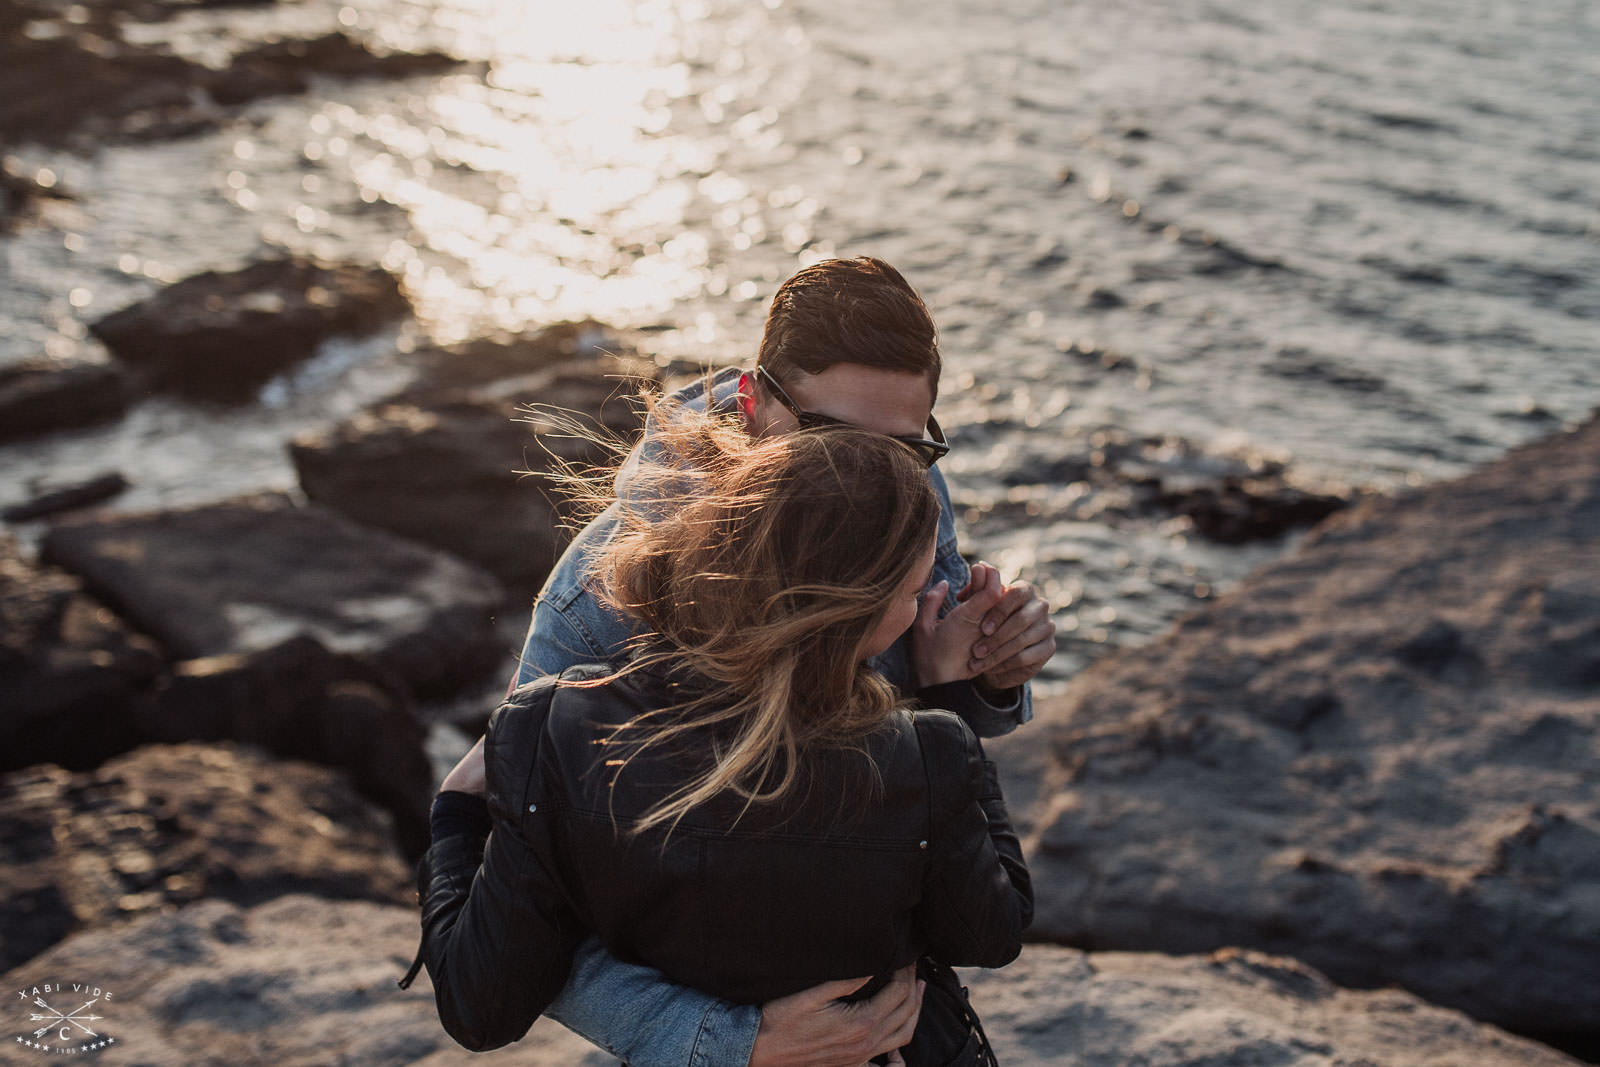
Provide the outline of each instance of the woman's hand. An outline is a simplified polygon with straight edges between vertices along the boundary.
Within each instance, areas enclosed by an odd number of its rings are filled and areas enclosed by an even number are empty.
[[[457,791],[480,796],[486,796],[486,766],[484,752],[484,741],[481,737],[447,775],[441,784],[440,791]]]
[[[961,594],[962,602],[941,619],[939,614],[948,593],[948,581],[938,582],[922,596],[913,630],[911,653],[912,682],[915,689],[975,677],[983,667],[973,654],[974,646],[985,636],[981,628],[986,615],[1006,594],[998,570],[988,563],[978,562],[972,568],[969,583]]]

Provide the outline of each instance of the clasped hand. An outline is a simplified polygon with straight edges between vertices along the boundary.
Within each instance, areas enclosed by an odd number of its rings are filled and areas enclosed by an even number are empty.
[[[967,586],[957,594],[958,605],[942,618],[938,616],[948,593],[949,583],[941,580],[923,594],[913,628],[912,665],[917,688],[975,677],[992,690],[1018,686],[1036,676],[1055,651],[1055,625],[1049,616],[1049,605],[1030,584],[1021,581],[1005,587],[996,568],[982,561],[973,565]]]

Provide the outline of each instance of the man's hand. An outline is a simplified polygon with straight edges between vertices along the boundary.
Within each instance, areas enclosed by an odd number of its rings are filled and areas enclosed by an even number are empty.
[[[976,596],[990,601],[980,622],[980,636],[972,645],[970,670],[992,689],[1004,689],[1022,684],[1036,676],[1055,651],[1055,625],[1049,615],[1049,604],[1025,581],[1008,586],[996,601],[987,596],[992,590],[976,584],[979,569],[989,565],[980,563],[973,568],[974,580],[957,596],[964,608]]]
[[[974,564],[971,579],[961,595],[962,602],[942,619],[938,617],[948,592],[948,582],[938,582],[922,595],[911,641],[911,663],[914,688],[920,688],[974,677],[981,668],[976,665],[972,647],[985,638],[981,628],[988,613],[1001,602],[1004,590],[997,570],[987,563]]]
[[[876,1055],[897,1050],[909,1042],[915,1030],[925,983],[916,979],[914,963],[896,972],[892,981],[868,1000],[843,1004],[836,999],[855,991],[871,979],[849,979],[825,983],[763,1005],[757,1039],[748,1063],[750,1067],[859,1067]]]
[[[482,796],[486,795],[486,767],[484,753],[484,740],[480,738],[447,775],[441,784],[440,791],[458,791]]]

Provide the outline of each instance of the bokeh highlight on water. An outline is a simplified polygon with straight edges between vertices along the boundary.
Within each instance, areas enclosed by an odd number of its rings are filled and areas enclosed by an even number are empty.
[[[195,271],[236,266],[271,246],[381,263],[403,274],[420,322],[378,339],[334,344],[247,409],[217,411],[152,399],[116,426],[0,449],[0,497],[18,499],[37,478],[64,481],[118,467],[136,484],[118,507],[171,506],[294,481],[283,445],[297,431],[347,415],[405,382],[395,348],[589,316],[646,334],[662,360],[748,361],[772,290],[799,265],[830,255],[876,254],[896,263],[923,292],[940,323],[947,369],[938,411],[956,446],[946,463],[970,546],[1047,592],[1064,636],[1050,680],[1065,679],[1105,645],[1141,640],[1284,548],[1208,546],[1180,521],[1109,519],[1082,482],[1060,477],[1062,456],[1091,456],[1111,437],[1167,439],[1167,454],[1274,457],[1307,486],[1398,488],[1456,474],[1600,405],[1600,108],[1600,9],[1585,2],[1374,0],[1049,4],[1034,0],[940,0],[918,5],[822,0],[602,0],[582,5],[496,0],[309,2],[260,9],[203,8],[138,32],[212,64],[261,39],[347,28],[392,49],[442,48],[471,62],[458,73],[394,83],[321,83],[312,94],[257,103],[208,134],[166,143],[106,146],[90,157],[20,145],[7,150],[78,197],[42,224],[0,240],[0,361],[79,348],[92,320]]]

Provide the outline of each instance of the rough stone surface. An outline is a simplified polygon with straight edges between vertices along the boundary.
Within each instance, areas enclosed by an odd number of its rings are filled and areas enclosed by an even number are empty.
[[[549,477],[553,459],[582,464],[604,461],[603,451],[571,437],[551,422],[547,412],[528,413],[527,404],[576,412],[583,425],[599,425],[612,435],[625,435],[637,426],[638,364],[581,358],[473,390],[378,405],[332,428],[301,435],[290,448],[301,484],[308,498],[360,521],[454,553],[496,574],[523,602],[540,587],[567,535],[555,485]]]
[[[1053,946],[1031,945],[1015,963],[999,971],[962,972],[1000,1063],[1008,1067],[1266,1067],[1522,1067],[1575,1067],[1579,1061],[1396,990],[1357,992],[1339,989],[1319,973],[1293,960],[1229,948],[1208,956],[1173,957],[1154,954],[1082,952]]]
[[[130,712],[163,669],[163,656],[154,642],[132,632],[110,611],[84,594],[81,581],[57,569],[37,566],[24,557],[14,537],[0,535],[0,771],[47,760],[83,769],[137,744],[138,734]]]
[[[109,362],[80,359],[65,361],[42,358],[0,368],[0,441],[12,441],[120,418],[130,405],[132,397],[127,369]]]
[[[53,527],[42,541],[42,555],[81,577],[93,593],[160,642],[179,660],[263,651],[299,634],[314,637],[331,651],[368,656],[420,695],[444,694],[469,684],[498,663],[503,651],[490,619],[504,592],[494,578],[463,562],[379,530],[360,527],[321,507],[297,506],[280,494],[263,494],[188,509],[72,518]]]
[[[255,745],[278,757],[307,760],[342,770],[361,793],[391,814],[401,850],[411,859],[419,858],[427,843],[427,817],[433,786],[424,730],[407,695],[394,678],[361,658],[330,653],[310,637],[297,637],[262,652],[182,662],[158,684],[134,714],[141,736],[156,742],[233,741]]]
[[[331,336],[366,332],[410,310],[395,278],[382,269],[346,264],[324,264],[301,256],[260,261],[235,272],[202,272],[168,287],[152,298],[108,315],[91,326],[92,331],[119,359],[143,369],[155,384],[171,390],[225,400],[248,400],[270,376],[313,354],[317,344]]]
[[[4,977],[8,997],[47,982],[90,982],[113,995],[102,1006],[101,1035],[117,1039],[114,1047],[99,1052],[121,1067],[324,1067],[334,1063],[349,1067],[465,1067],[468,1063],[521,1067],[614,1067],[616,1060],[549,1020],[540,1020],[526,1038],[502,1051],[476,1055],[456,1046],[439,1024],[425,971],[408,991],[395,986],[415,953],[420,928],[416,908],[292,895],[248,908],[217,900],[199,902],[175,911],[77,935]]]
[[[302,763],[276,762],[234,746],[146,746],[87,773],[41,764],[0,779],[0,967],[14,968],[74,930],[214,896],[253,902],[291,892],[312,891],[327,897],[414,901],[408,871],[391,845],[388,822],[332,771]]]
[[[1600,1024],[1600,683],[1600,420],[1520,450],[1459,481],[1359,505],[1319,526],[1298,549],[1149,646],[1109,656],[1077,678],[1061,700],[1042,702],[1030,745],[1053,747],[1030,853],[1040,905],[1032,936],[1087,947],[1193,952],[1240,944],[1305,960],[1347,986],[1401,985],[1431,1000],[1523,1032],[1595,1033]]]
[[[331,1062],[353,1067],[447,1067],[484,1062],[512,1067],[615,1067],[617,1061],[548,1019],[540,1019],[523,1040],[484,1056],[457,1048],[438,1024],[426,971],[404,992],[394,985],[416,949],[416,909],[288,895],[247,909],[215,899],[74,937],[5,976],[7,990],[30,990],[43,982],[87,980],[113,994],[103,1007],[103,1035],[116,1037],[117,1063],[143,1067],[179,1063],[225,1067],[320,1067]],[[1175,1067],[1573,1067],[1576,1061],[1395,991],[1347,993],[1295,962],[1237,951],[1187,958],[1115,953],[1092,955],[1050,946],[1029,946],[1018,961],[1002,971],[964,973],[1001,1063],[1008,1066]]]

